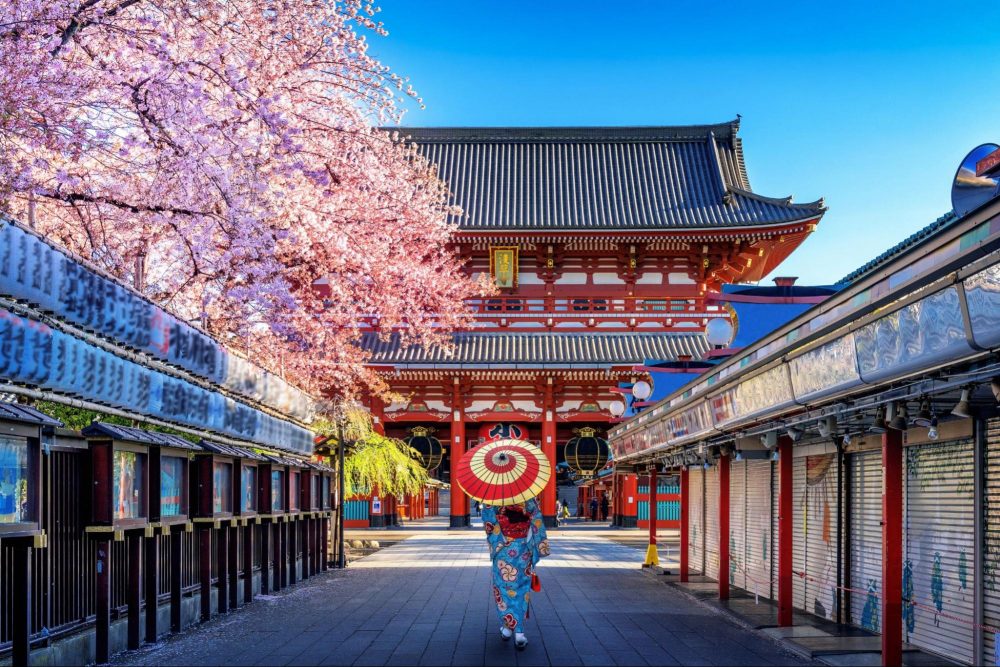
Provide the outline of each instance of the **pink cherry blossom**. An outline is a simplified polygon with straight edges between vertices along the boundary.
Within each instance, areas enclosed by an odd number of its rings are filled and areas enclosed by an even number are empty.
[[[454,232],[446,187],[413,148],[372,125],[398,122],[401,99],[421,104],[409,83],[370,56],[364,33],[387,34],[371,4],[355,0],[0,0],[0,201],[10,214],[33,222],[40,231],[140,289],[181,316],[197,322],[226,343],[315,394],[386,390],[363,366],[367,355],[356,346],[360,321],[371,322],[383,336],[398,331],[406,342],[442,343],[449,331],[470,324],[463,300],[486,289],[468,278],[450,245]]]

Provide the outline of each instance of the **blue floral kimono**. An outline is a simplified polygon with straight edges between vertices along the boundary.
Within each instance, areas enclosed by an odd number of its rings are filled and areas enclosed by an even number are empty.
[[[549,547],[541,512],[535,499],[530,499],[522,505],[495,507],[483,506],[482,515],[492,560],[493,595],[501,625],[517,632],[523,632],[523,621],[527,617],[531,593],[530,585],[534,568],[541,558],[549,555]]]

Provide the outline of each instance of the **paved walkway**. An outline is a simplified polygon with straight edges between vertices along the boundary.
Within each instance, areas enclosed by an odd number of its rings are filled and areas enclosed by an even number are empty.
[[[486,665],[808,665],[768,639],[733,625],[713,611],[642,575],[638,567],[644,552],[583,531],[552,531],[552,555],[538,566],[543,591],[534,596],[532,614],[525,629],[531,643],[523,653],[501,641],[489,586],[488,559],[481,531],[423,531],[357,562],[345,571],[334,571],[272,596],[260,596],[254,604],[151,647],[118,656],[117,664]]]

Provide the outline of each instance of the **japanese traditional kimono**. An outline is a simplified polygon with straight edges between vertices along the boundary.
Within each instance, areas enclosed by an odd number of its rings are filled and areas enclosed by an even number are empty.
[[[530,499],[523,504],[497,507],[484,505],[482,515],[492,560],[493,595],[501,625],[517,632],[523,632],[523,621],[527,617],[531,593],[530,587],[534,568],[541,558],[549,555],[549,547],[541,512],[535,499]]]

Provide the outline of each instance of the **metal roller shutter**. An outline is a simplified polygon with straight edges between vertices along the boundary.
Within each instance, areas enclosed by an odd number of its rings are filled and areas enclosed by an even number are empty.
[[[773,546],[771,522],[772,511],[771,464],[770,460],[751,460],[746,462],[746,580],[746,591],[771,599],[772,562]]]
[[[851,527],[850,536],[850,623],[873,632],[881,632],[881,565],[882,543],[881,512],[882,467],[881,452],[877,450],[849,455],[851,487],[847,490]]]
[[[718,520],[719,498],[719,475],[717,466],[711,466],[705,473],[705,575],[717,580],[719,575],[718,569],[719,565],[719,543]]]
[[[806,603],[806,583],[803,574],[806,569],[806,527],[807,515],[806,500],[808,495],[806,485],[806,457],[802,456],[793,459],[793,549],[792,568],[794,573],[793,578],[793,607],[812,612]]]
[[[993,628],[1000,628],[1000,563],[1000,419],[992,419],[987,422],[986,433],[984,512],[985,519],[983,567],[984,624]],[[994,635],[990,630],[984,633],[984,656],[994,656],[996,651]]]
[[[704,471],[700,468],[691,468],[689,472],[689,496],[690,500],[689,517],[689,566],[692,571],[704,573]]]
[[[730,568],[729,577],[730,585],[745,589],[747,588],[745,567],[746,559],[746,473],[747,467],[745,461],[735,462],[731,462],[730,478]]]
[[[804,584],[806,599],[806,611],[834,621],[837,579],[837,547],[836,534],[838,509],[837,504],[837,491],[839,480],[836,454],[830,453],[805,457],[805,498],[796,497],[797,501],[804,500],[805,566],[806,578]]]
[[[974,533],[974,470],[972,441],[928,444],[906,448],[906,460],[903,588],[905,597],[912,586],[913,605],[904,605],[904,640],[927,650],[967,663],[972,663],[975,576]]]

